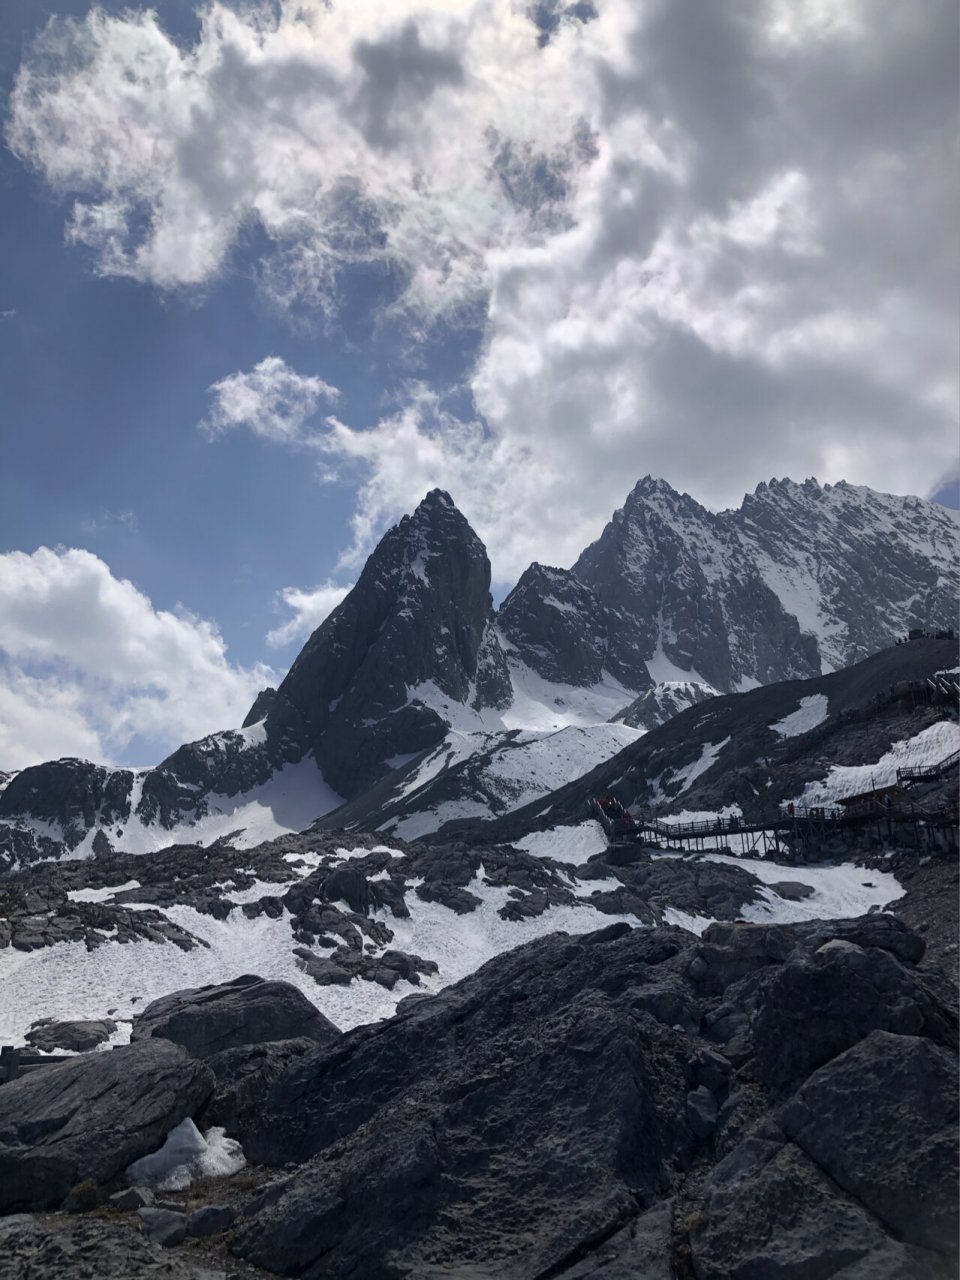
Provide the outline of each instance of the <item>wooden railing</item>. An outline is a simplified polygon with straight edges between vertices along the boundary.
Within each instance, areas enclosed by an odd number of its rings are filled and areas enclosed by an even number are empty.
[[[897,783],[907,783],[916,781],[933,780],[944,776],[952,769],[960,765],[960,751],[959,749],[946,758],[932,765],[910,767],[897,770]]]
[[[44,1067],[70,1061],[71,1056],[43,1054],[35,1051],[3,1045],[0,1049],[0,1085],[14,1080],[23,1075]]]

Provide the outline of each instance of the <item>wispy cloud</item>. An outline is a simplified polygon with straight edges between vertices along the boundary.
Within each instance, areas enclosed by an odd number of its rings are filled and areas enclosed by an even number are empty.
[[[214,400],[213,408],[200,427],[211,436],[219,436],[233,429],[245,427],[262,438],[287,445],[308,442],[311,437],[306,425],[322,400],[333,401],[339,397],[339,390],[318,377],[298,374],[280,357],[270,356],[260,361],[250,372],[237,372],[218,381],[208,389]]]
[[[269,631],[266,638],[270,647],[279,648],[295,642],[302,642],[323,622],[342,601],[350,591],[350,586],[338,585],[328,581],[320,586],[310,589],[291,587],[284,588],[278,593],[277,607],[292,610],[292,616],[276,628]]]
[[[124,531],[128,533],[137,533],[139,529],[139,522],[136,514],[133,510],[127,509],[116,511],[104,508],[95,515],[88,517],[82,522],[82,530],[87,534],[116,530]]]

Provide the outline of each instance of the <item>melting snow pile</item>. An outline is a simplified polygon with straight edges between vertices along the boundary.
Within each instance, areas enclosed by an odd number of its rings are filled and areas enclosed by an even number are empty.
[[[171,1131],[160,1149],[132,1163],[125,1173],[130,1184],[151,1185],[162,1191],[185,1190],[196,1179],[203,1177],[229,1176],[239,1171],[246,1163],[240,1143],[226,1137],[224,1128],[211,1128],[204,1137],[191,1119],[187,1118]]]

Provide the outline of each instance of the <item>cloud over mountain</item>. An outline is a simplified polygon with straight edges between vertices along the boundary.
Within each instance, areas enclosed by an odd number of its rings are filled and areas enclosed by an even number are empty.
[[[735,503],[759,479],[785,473],[928,493],[956,455],[955,5],[944,0],[874,7],[859,0],[739,0],[720,6],[685,0],[606,0],[601,6],[523,6],[504,0],[411,0],[393,5],[285,0],[269,10],[213,3],[203,12],[197,41],[177,43],[148,10],[55,21],[26,54],[11,100],[8,141],[70,204],[67,235],[90,252],[97,270],[171,289],[212,286],[242,259],[270,301],[293,319],[322,319],[331,331],[345,304],[371,307],[424,356],[426,393],[402,398],[402,379],[382,392],[398,409],[313,425],[315,374],[261,363],[215,384],[214,428],[245,422],[262,435],[299,446],[307,429],[323,434],[326,466],[359,486],[351,561],[357,563],[382,528],[435,483],[450,489],[487,543],[498,579],[511,581],[531,559],[569,564],[636,476],[652,471],[714,508]],[[443,342],[456,330],[472,331],[476,354],[458,400],[449,400]],[[254,413],[236,407],[251,391],[260,399]],[[289,379],[270,409],[277,375]]]

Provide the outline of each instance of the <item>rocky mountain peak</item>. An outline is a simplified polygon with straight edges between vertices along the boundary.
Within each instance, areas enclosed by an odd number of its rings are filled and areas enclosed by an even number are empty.
[[[346,796],[371,783],[387,769],[386,760],[434,745],[446,733],[447,723],[439,708],[445,699],[460,704],[501,698],[506,669],[494,637],[487,632],[491,614],[490,565],[482,543],[447,493],[437,488],[384,536],[368,560],[354,589],[310,638],[281,684],[267,720],[268,730],[289,732],[294,725],[300,751],[313,750],[329,783]],[[482,653],[482,680],[477,688],[478,663]]]
[[[534,562],[522,575],[517,585],[504,601],[498,615],[498,626],[519,659],[549,681],[585,686],[597,683],[601,678],[607,655],[606,623],[605,612],[596,595],[569,570],[554,568]]]

